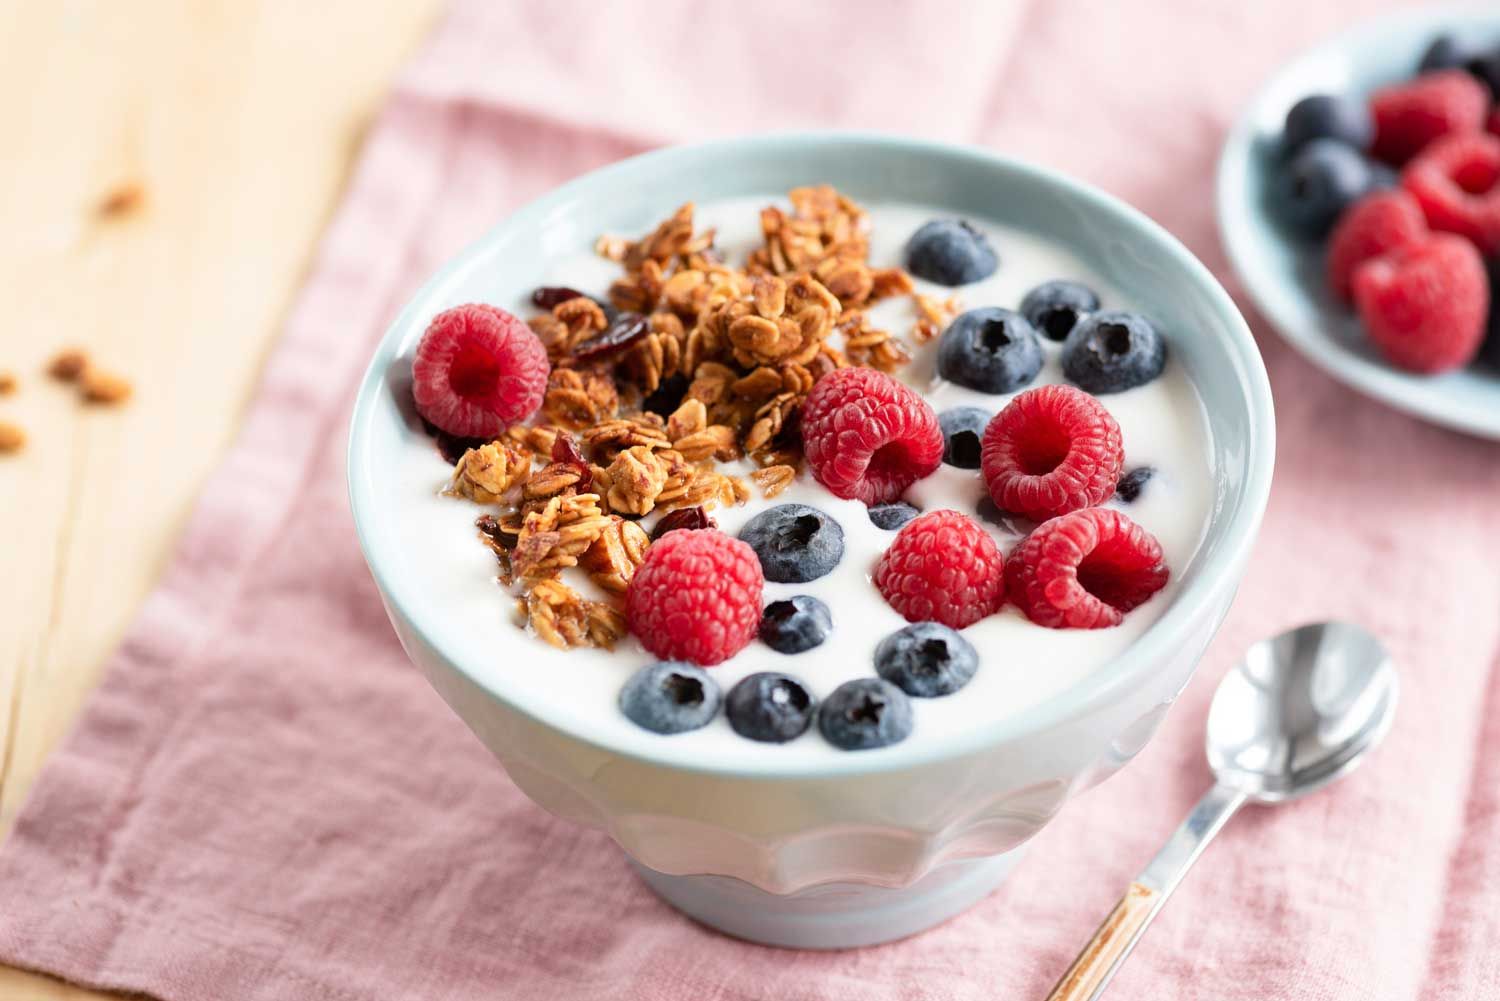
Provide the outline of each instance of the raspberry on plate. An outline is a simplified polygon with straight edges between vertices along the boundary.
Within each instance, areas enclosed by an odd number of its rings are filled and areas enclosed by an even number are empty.
[[[911,622],[935,621],[959,630],[995,612],[1004,600],[1003,559],[992,537],[974,520],[953,510],[937,510],[921,515],[904,526],[878,561],[872,581],[891,607]]]
[[[493,439],[509,425],[527,419],[538,409],[544,396],[550,370],[546,348],[526,324],[508,312],[492,306],[473,303],[449,309],[432,318],[418,345],[413,362],[413,394],[418,413],[433,425],[454,436]]]
[[[1472,240],[1486,256],[1500,254],[1500,137],[1481,133],[1447,136],[1431,144],[1404,169],[1402,180],[1404,186],[1416,198],[1432,228],[1458,234]]]
[[[1329,286],[1338,297],[1346,302],[1352,300],[1351,280],[1355,269],[1365,261],[1391,251],[1418,243],[1429,233],[1428,225],[1418,202],[1405,190],[1380,191],[1365,198],[1346,211],[1332,232],[1328,245],[1326,270]]]
[[[705,666],[721,663],[746,646],[756,634],[761,615],[764,580],[759,561],[750,546],[715,529],[671,532],[650,545],[626,592],[626,618],[630,630],[652,654],[664,660],[686,661]]]
[[[1375,122],[1374,154],[1378,157],[1394,164],[1403,164],[1434,140],[1450,133],[1480,131],[1489,108],[1489,96],[1484,85],[1462,69],[1448,69],[1425,74],[1409,82],[1385,88],[1372,95],[1370,105]]]
[[[1041,524],[1011,551],[1006,562],[1007,594],[1031,621],[1050,628],[1106,629],[1122,622],[1124,614],[1145,602],[1168,583],[1169,574],[1158,541],[1122,512],[1107,508],[1086,508]]]
[[[1363,263],[1354,273],[1353,286],[1356,308],[1369,338],[1389,361],[1400,367],[1419,373],[1435,373],[1465,365],[1475,357],[1484,335],[1490,295],[1483,259],[1472,243],[1453,234],[1435,233],[1417,245],[1401,249]]]
[[[1049,384],[1019,394],[991,421],[983,439],[981,469],[991,498],[1000,509],[1040,521],[1103,503],[1113,495],[1125,460],[1120,426],[1098,400],[1075,387]]]
[[[914,482],[932,473],[941,463],[945,441],[935,412],[919,395],[890,376],[866,367],[839,368],[818,381],[808,395],[802,411],[801,431],[806,459],[814,478],[838,498],[857,499],[871,506],[896,500]]]

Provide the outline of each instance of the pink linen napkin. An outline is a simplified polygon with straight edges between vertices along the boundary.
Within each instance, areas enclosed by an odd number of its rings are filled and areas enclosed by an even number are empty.
[[[172,1001],[307,999],[902,999],[957,1001],[1042,997],[1125,885],[1209,782],[1200,749],[1203,714],[1214,684],[1249,641],[1300,621],[1329,617],[1367,622],[1387,639],[1403,672],[1403,707],[1387,746],[1352,779],[1301,804],[1239,817],[1182,888],[1111,989],[1118,999],[1428,999],[1500,995],[1500,449],[1421,425],[1333,384],[1257,325],[1277,396],[1281,437],[1276,488],[1250,572],[1224,632],[1161,734],[1134,765],[1063,812],[1005,888],[960,918],[908,942],[830,955],[747,946],[701,929],[653,898],[605,836],[555,820],[528,802],[403,658],[358,554],[343,494],[344,429],[356,378],[384,325],[427,273],[513,207],[564,179],[654,145],[724,133],[816,125],[878,128],[966,141],[1053,165],[1107,188],[1154,214],[1229,281],[1211,224],[1211,174],[1222,131],[1261,78],[1297,48],[1369,11],[1369,2],[1109,5],[1078,0],[958,9],[912,0],[879,5],[460,3],[394,90],[236,444],[205,492],[179,550],[73,734],[54,755],[0,854],[0,959],[92,986],[137,991]]]

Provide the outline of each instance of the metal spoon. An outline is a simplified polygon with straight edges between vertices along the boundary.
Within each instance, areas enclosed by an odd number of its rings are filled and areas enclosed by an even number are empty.
[[[1206,752],[1217,781],[1131,886],[1050,994],[1047,1001],[1092,1001],[1099,998],[1146,928],[1213,837],[1248,799],[1263,804],[1281,803],[1303,796],[1348,773],[1389,731],[1398,698],[1394,666],[1379,640],[1359,626],[1341,622],[1305,625],[1254,645],[1220,684],[1212,700],[1207,723]]]

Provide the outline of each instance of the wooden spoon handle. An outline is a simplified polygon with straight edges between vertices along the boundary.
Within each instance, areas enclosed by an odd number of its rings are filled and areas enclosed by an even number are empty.
[[[1157,892],[1137,882],[1133,882],[1049,995],[1047,1001],[1084,1001],[1094,996],[1143,930],[1154,910]]]

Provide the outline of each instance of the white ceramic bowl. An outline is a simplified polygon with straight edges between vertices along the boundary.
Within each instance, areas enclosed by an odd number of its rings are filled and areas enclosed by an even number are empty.
[[[353,418],[349,457],[351,503],[361,543],[395,629],[412,660],[531,798],[551,812],[609,832],[657,891],[696,918],[742,937],[784,945],[826,947],[865,944],[907,935],[960,911],[995,886],[1025,843],[1075,794],[1117,770],[1149,740],[1224,617],[1248,558],[1267,498],[1274,454],[1274,424],[1267,376],[1245,322],[1210,273],[1167,233],[1132,208],[1054,173],[970,149],[877,136],[817,134],[751,138],[659,151],[587,174],[522,209],[449,264],[418,293],[383,338],[361,387]],[[687,197],[703,200],[776,193],[818,180],[832,183],[861,201],[912,200],[1014,226],[1065,246],[1157,320],[1204,399],[1210,424],[1215,489],[1210,525],[1173,604],[1119,659],[1027,713],[983,729],[811,764],[748,752],[731,764],[693,761],[671,740],[624,742],[588,732],[478,659],[442,619],[398,541],[399,511],[389,480],[390,460],[419,429],[407,404],[410,356],[432,314],[463,301],[507,301],[542,277],[547,257],[588,245],[598,232],[642,232]],[[490,660],[525,658],[537,641],[517,631]]]

